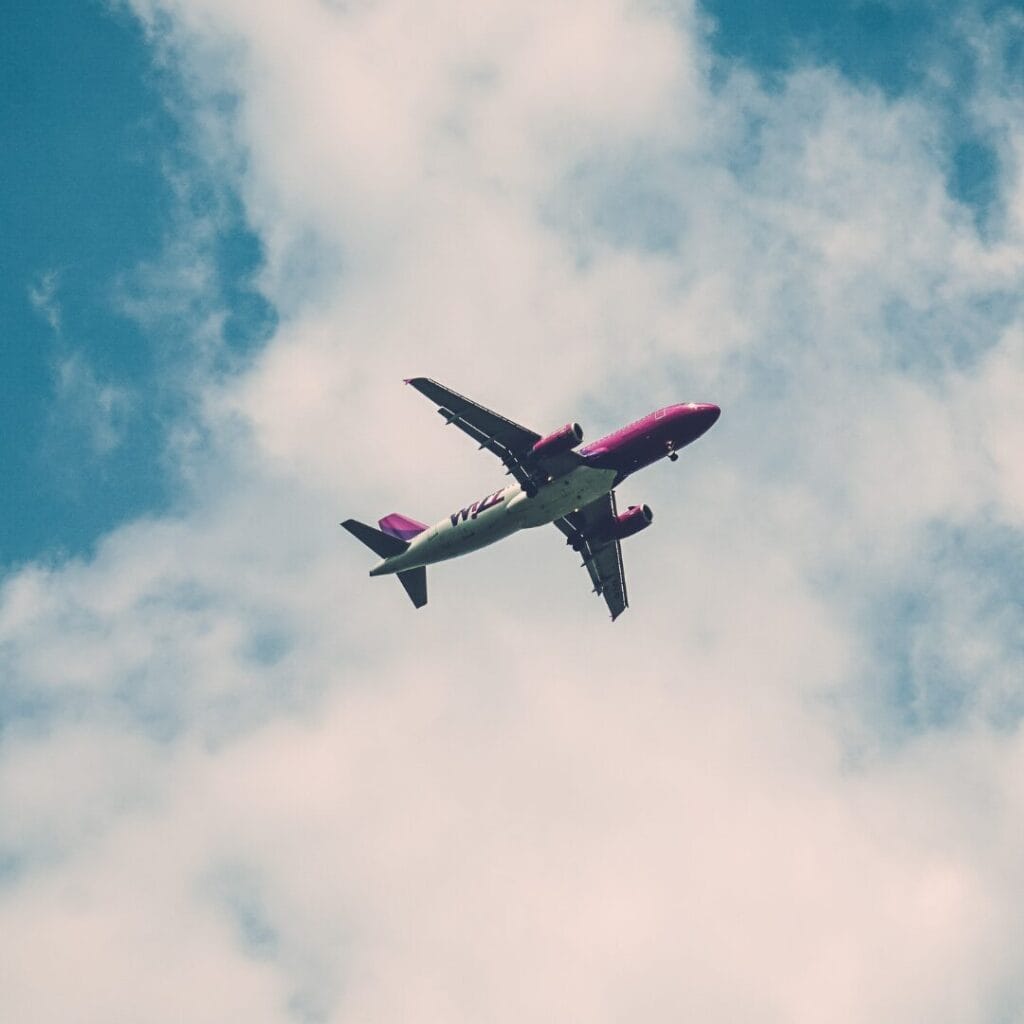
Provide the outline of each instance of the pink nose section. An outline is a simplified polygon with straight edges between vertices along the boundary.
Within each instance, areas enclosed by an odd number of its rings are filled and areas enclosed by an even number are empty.
[[[714,404],[707,403],[698,405],[697,409],[706,430],[713,426],[720,416],[721,412],[720,408]]]
[[[713,426],[718,419],[721,411],[717,405],[709,403],[693,403],[682,407],[680,419],[689,441],[694,440],[702,435]]]

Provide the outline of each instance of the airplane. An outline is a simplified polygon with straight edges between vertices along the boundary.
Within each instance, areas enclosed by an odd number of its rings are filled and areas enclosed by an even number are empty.
[[[446,423],[460,429],[502,461],[514,482],[446,516],[432,527],[395,512],[377,521],[379,530],[351,518],[339,524],[382,558],[369,572],[370,577],[396,574],[417,609],[427,604],[426,567],[482,548],[521,530],[553,523],[583,560],[596,593],[604,598],[613,622],[628,606],[620,542],[651,525],[653,513],[647,504],[632,505],[619,514],[614,488],[633,473],[665,457],[675,462],[681,449],[703,435],[720,417],[720,407],[706,403],[677,404],[662,408],[580,449],[584,431],[574,421],[545,436],[517,424],[427,378],[417,377],[404,381],[435,404]]]

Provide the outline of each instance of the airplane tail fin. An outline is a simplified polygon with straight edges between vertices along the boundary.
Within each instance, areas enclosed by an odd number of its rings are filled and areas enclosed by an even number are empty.
[[[394,513],[379,522],[382,528],[378,530],[352,518],[341,523],[344,528],[382,558],[387,558],[405,551],[410,546],[407,537],[417,535],[428,527]],[[400,582],[416,608],[423,607],[427,602],[426,568],[422,566],[397,573]],[[405,536],[399,535],[400,530]]]
[[[403,541],[408,541],[428,529],[427,525],[398,513],[393,513],[379,520],[378,525],[382,532]]]
[[[383,532],[353,519],[348,519],[341,523],[345,529],[382,558],[387,558],[402,552],[409,546],[408,542],[392,534]]]
[[[416,608],[422,608],[427,602],[427,591],[426,568],[422,566],[398,573],[398,578]]]

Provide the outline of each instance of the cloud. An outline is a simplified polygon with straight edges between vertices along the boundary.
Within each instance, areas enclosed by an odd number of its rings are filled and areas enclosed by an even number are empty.
[[[56,420],[62,433],[70,429],[87,438],[89,450],[97,456],[107,455],[121,443],[134,403],[130,391],[122,386],[100,380],[81,353],[72,353],[58,360],[56,368]]]
[[[102,381],[81,351],[67,350],[54,361],[54,407],[51,417],[50,431],[54,436],[49,443],[68,445],[69,435],[73,436],[69,447],[78,447],[75,441],[83,436],[86,440],[85,448],[90,456],[106,456],[120,444],[134,403],[128,389],[107,381]],[[62,337],[63,315],[58,296],[60,273],[50,269],[29,288],[29,298],[32,305],[47,322],[58,339]]]
[[[1015,467],[1021,346],[1018,118],[998,75],[980,84],[975,104],[1003,133],[1000,231],[986,236],[947,190],[940,119],[921,95],[892,101],[825,68],[804,68],[768,92],[748,72],[718,63],[691,8],[625,5],[293,4],[284,9],[183,0],[135,7],[192,98],[196,144],[238,194],[267,255],[259,283],[281,317],[275,336],[230,374],[216,363],[218,310],[195,303],[195,400],[174,449],[186,487],[173,514],[113,532],[90,559],[28,568],[5,580],[0,601],[5,727],[0,753],[3,1005],[12,1018],[302,1021],[580,1018],[982,1021],[1020,1017],[1021,735],[1016,600],[1023,498]],[[654,504],[657,527],[624,547],[633,609],[611,628],[560,538],[544,529],[431,572],[431,606],[415,615],[394,581],[366,580],[367,556],[334,525],[344,514],[441,516],[498,471],[399,381],[424,371],[539,429],[579,417],[593,437],[672,399],[720,400],[723,420],[677,463],[627,482],[622,496]],[[211,259],[202,246],[172,250],[152,299],[205,289]]]
[[[54,333],[59,334],[61,330],[62,316],[60,306],[57,300],[57,293],[59,285],[59,272],[55,270],[50,270],[40,276],[29,288],[28,293],[29,299],[33,307],[47,322]]]

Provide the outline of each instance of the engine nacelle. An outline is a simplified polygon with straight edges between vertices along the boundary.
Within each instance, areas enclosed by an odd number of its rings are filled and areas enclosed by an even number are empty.
[[[563,454],[575,448],[583,439],[583,432],[581,426],[577,423],[573,422],[536,442],[531,449],[531,455],[537,457],[548,457]]]
[[[635,534],[648,527],[653,519],[653,512],[647,504],[631,506],[623,513],[616,516],[609,532],[611,539],[622,540]]]

